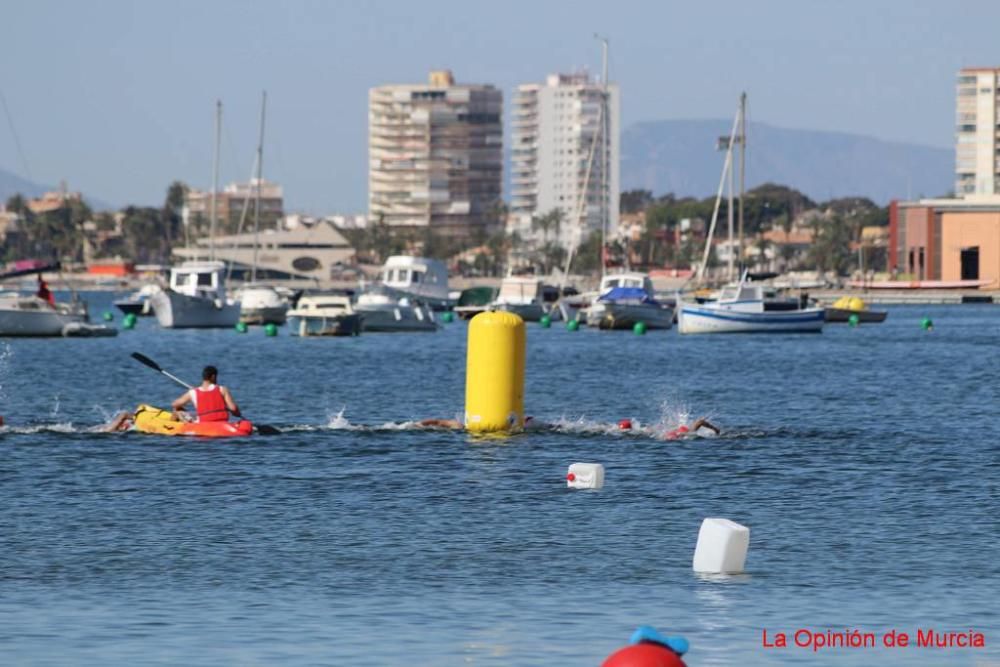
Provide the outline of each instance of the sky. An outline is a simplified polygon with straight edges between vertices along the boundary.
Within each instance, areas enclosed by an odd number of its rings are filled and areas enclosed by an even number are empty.
[[[582,68],[600,72],[600,48],[595,31],[610,39],[610,78],[622,87],[622,127],[644,120],[732,117],[740,90],[748,91],[751,119],[784,127],[852,132],[883,139],[944,147],[953,146],[955,75],[962,66],[1000,66],[1000,2],[985,0],[837,0],[674,1],[510,0],[495,2],[439,0],[231,2],[227,1],[5,0],[0,48],[0,89],[12,123],[0,118],[0,168],[45,185],[66,181],[69,188],[108,202],[159,205],[173,179],[206,189],[211,185],[215,99],[224,102],[220,182],[248,179],[253,165],[261,91],[268,93],[263,175],[284,185],[286,210],[318,214],[365,212],[367,197],[367,90],[376,85],[425,81],[429,69],[451,68],[460,83],[491,83],[502,89],[507,103],[516,84],[543,80],[547,73]]]

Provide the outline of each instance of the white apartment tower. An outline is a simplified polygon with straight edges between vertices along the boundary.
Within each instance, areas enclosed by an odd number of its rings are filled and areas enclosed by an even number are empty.
[[[559,208],[563,214],[559,234],[550,233],[549,238],[568,248],[585,240],[591,233],[604,227],[609,235],[617,229],[619,213],[619,90],[616,84],[605,86],[584,73],[549,75],[544,84],[525,84],[518,87],[514,97],[511,155],[512,172],[510,229],[525,238],[538,237],[539,232],[532,232],[531,219]]]
[[[369,90],[369,212],[373,221],[383,220],[389,226],[414,229],[429,228],[443,234],[467,237],[479,230],[489,233],[499,221],[502,201],[503,136],[502,119],[502,91],[490,85],[456,85],[450,71],[433,71],[427,84],[380,86]]]
[[[1000,93],[1000,68],[964,68],[958,74],[956,111],[956,195],[960,197],[1000,194],[1000,120],[997,116]]]

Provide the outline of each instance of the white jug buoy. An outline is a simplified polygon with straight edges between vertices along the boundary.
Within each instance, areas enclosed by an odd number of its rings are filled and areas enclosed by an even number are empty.
[[[604,479],[604,465],[595,463],[574,463],[569,466],[567,477],[567,488],[584,489],[599,489],[603,487]]]
[[[722,574],[735,574],[743,572],[749,545],[750,528],[723,518],[705,518],[701,526],[693,561],[694,572]]]

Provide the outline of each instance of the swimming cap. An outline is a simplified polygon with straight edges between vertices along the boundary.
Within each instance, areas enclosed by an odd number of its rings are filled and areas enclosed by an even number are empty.
[[[618,423],[619,429],[624,430],[629,430],[633,427],[630,419],[624,418],[626,419],[621,419]]]

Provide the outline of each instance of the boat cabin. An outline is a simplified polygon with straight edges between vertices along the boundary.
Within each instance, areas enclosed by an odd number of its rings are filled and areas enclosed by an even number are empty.
[[[761,285],[744,281],[739,283],[729,284],[722,288],[717,301],[719,305],[732,309],[749,312],[765,311]]]
[[[224,277],[225,265],[221,262],[186,262],[178,267],[171,268],[170,275],[170,290],[189,296],[209,296],[213,298],[221,298],[224,294]]]
[[[542,294],[543,286],[541,281],[533,278],[521,277],[508,277],[503,279],[495,303],[500,304],[523,305],[542,303]]]
[[[334,316],[340,314],[350,314],[354,312],[350,296],[339,294],[317,294],[301,296],[293,312],[300,315],[307,315],[311,314],[327,316]]]
[[[612,289],[619,287],[638,288],[645,290],[648,294],[652,295],[654,290],[652,283],[648,275],[644,273],[633,272],[625,273],[608,274],[603,277],[600,284],[599,293],[605,294]]]
[[[438,260],[412,256],[400,255],[402,256],[390,256],[383,267],[381,274],[381,281],[388,287],[415,295],[437,300],[448,300],[448,271],[444,263]]]

